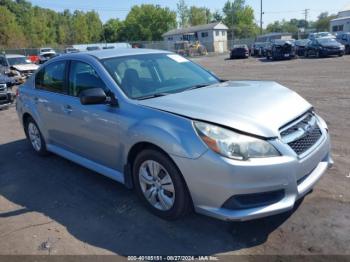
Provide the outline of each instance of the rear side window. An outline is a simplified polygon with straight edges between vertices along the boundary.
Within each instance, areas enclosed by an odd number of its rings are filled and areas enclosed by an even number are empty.
[[[64,89],[65,79],[65,75],[66,63],[65,61],[61,61],[59,62],[53,63],[46,66],[39,71],[36,76],[35,83],[37,89],[39,89],[51,92],[60,93],[65,93],[65,87]]]
[[[108,89],[97,73],[92,66],[86,63],[77,61],[71,61],[70,69],[69,82],[69,95],[75,96],[79,96],[79,93],[83,90],[95,88],[102,88],[107,94]]]

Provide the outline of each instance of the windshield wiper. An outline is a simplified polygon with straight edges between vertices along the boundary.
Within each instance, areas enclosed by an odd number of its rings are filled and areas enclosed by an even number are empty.
[[[163,93],[157,93],[149,95],[138,97],[137,100],[143,100],[153,98],[165,96],[171,94],[169,93],[161,92]]]
[[[206,87],[212,84],[197,84],[199,85],[195,85],[187,88],[182,91],[187,91],[201,88]]]

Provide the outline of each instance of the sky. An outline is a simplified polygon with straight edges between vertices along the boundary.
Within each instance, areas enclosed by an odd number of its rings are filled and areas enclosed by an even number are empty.
[[[104,22],[111,18],[115,18],[124,19],[130,9],[133,5],[148,4],[157,4],[163,7],[168,7],[173,10],[176,10],[176,6],[177,0],[120,0],[35,0],[31,0],[32,4],[62,12],[65,9],[69,9],[73,11],[77,9],[84,11],[94,10],[98,12],[103,22]],[[292,18],[304,19],[305,15],[303,10],[308,9],[308,20],[315,20],[320,13],[326,11],[330,13],[336,13],[345,8],[350,10],[350,0],[263,0],[263,12],[264,10],[263,20],[264,28],[268,24],[275,21],[284,19],[289,20]],[[221,10],[227,0],[184,0],[188,5],[203,6],[213,10],[211,11]],[[260,24],[260,0],[246,0],[247,4],[253,7],[255,14],[256,22]]]

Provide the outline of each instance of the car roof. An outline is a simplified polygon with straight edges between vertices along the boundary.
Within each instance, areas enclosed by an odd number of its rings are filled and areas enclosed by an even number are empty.
[[[4,56],[7,58],[13,58],[26,57],[24,55],[14,54],[5,54]]]
[[[170,53],[172,53],[168,51],[151,49],[135,48],[117,48],[113,49],[110,49],[98,50],[86,52],[81,52],[76,54],[72,54],[72,56],[90,55],[95,57],[100,60],[103,59],[115,57],[119,57],[136,55],[149,54]]]

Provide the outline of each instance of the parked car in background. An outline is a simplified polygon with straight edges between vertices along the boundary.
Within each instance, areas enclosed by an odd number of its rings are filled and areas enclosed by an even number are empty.
[[[329,32],[319,32],[315,33],[310,33],[308,38],[310,39],[308,40],[314,40],[320,38],[335,38],[335,36]]]
[[[230,59],[241,58],[248,58],[249,56],[249,49],[247,45],[234,45],[230,52]]]
[[[251,52],[251,56],[258,57],[262,57],[266,56],[266,47],[268,43],[261,42],[257,42],[253,44]]]
[[[2,54],[4,55],[0,55],[0,73],[4,74],[10,77],[13,77],[17,82],[18,83],[22,83],[33,73],[38,69],[38,65],[37,65],[33,63],[28,59],[25,56],[16,54]]]
[[[39,64],[43,64],[54,57],[58,55],[55,53],[45,53],[43,54],[38,56],[38,62]]]
[[[45,54],[48,53],[56,53],[56,52],[53,48],[49,47],[44,47],[46,48],[40,48],[39,51],[39,55]]]
[[[291,59],[296,57],[296,50],[295,46],[293,42],[289,40],[272,40],[272,41],[268,46],[266,49],[266,57],[268,60],[270,59],[274,60]]]
[[[98,46],[89,46],[85,49],[88,51],[93,51],[100,50],[102,49]]]
[[[343,56],[345,52],[345,47],[333,38],[318,38],[309,42],[306,48],[305,55],[307,57],[313,56],[318,58],[333,55]]]
[[[65,49],[64,52],[64,53],[68,54],[66,53],[75,53],[79,52],[79,50],[75,48],[71,47],[69,47]]]
[[[296,54],[299,56],[305,56],[305,52],[307,44],[311,41],[308,39],[303,39],[301,40],[296,40],[295,42]]]
[[[53,49],[49,47],[45,48],[41,48],[39,49],[38,62],[40,64],[42,64],[46,62],[57,55],[56,51]]]
[[[345,54],[350,54],[350,34],[349,32],[345,32],[343,33],[339,33],[336,38],[338,42],[344,45],[345,47]]]
[[[175,53],[160,50],[138,49],[117,49],[70,54],[57,57],[44,64],[32,79],[20,87],[17,99],[16,108],[27,137],[34,151],[40,155],[52,152],[118,181],[135,190],[143,203],[155,214],[165,219],[177,219],[193,209],[200,213],[224,220],[246,220],[273,215],[293,209],[295,203],[309,192],[332,164],[330,149],[330,139],[327,125],[308,102],[291,90],[272,81],[224,81],[195,63]]]
[[[13,104],[15,100],[15,95],[13,91],[12,93],[12,84],[14,84],[11,79],[4,75],[0,75],[0,109],[6,108]]]

